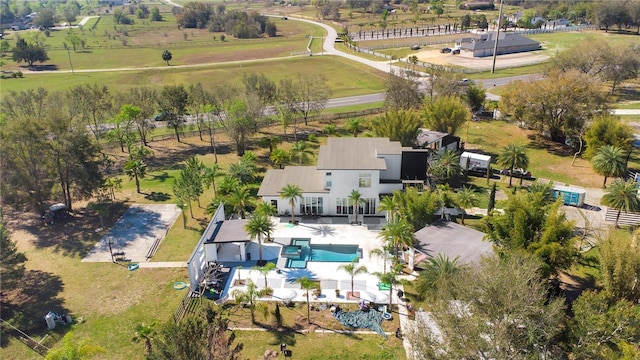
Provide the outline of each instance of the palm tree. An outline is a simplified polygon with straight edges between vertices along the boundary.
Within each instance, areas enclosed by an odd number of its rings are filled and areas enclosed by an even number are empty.
[[[383,244],[382,248],[377,249],[373,249],[369,252],[370,256],[375,256],[383,259],[383,273],[386,273],[387,267],[387,259],[389,258],[389,254],[390,250],[393,250],[393,247],[389,248],[389,244]]]
[[[354,258],[352,262],[353,263],[346,264],[340,266],[336,269],[343,270],[349,274],[351,278],[351,294],[353,294],[354,290],[354,277],[358,275],[359,274],[364,274],[369,272],[365,266],[357,266],[358,260],[357,258]]]
[[[391,245],[394,249],[396,259],[399,263],[399,247],[412,247],[415,241],[414,232],[412,225],[408,223],[405,219],[401,218],[388,223],[379,234],[387,244]]]
[[[267,280],[267,276],[272,270],[276,269],[276,265],[272,262],[267,262],[265,265],[261,266],[254,266],[251,270],[256,270],[261,273],[264,277],[265,283],[265,288],[268,288]]]
[[[354,137],[357,137],[358,133],[362,130],[363,126],[362,120],[358,119],[352,119],[347,122],[347,123],[345,127],[346,130],[352,133]]]
[[[312,280],[305,276],[300,278],[296,279],[296,282],[300,284],[302,289],[306,289],[307,307],[307,316],[309,326],[311,324],[310,313],[310,305],[309,290],[317,289],[318,288],[318,284],[317,282]]]
[[[90,358],[100,353],[106,353],[105,349],[96,344],[94,340],[89,338],[78,341],[74,340],[75,335],[73,331],[69,332],[63,337],[61,346],[52,349],[48,351],[45,360],[81,360]]]
[[[334,124],[329,124],[325,126],[324,126],[322,130],[322,132],[331,137],[336,135],[336,125]]]
[[[277,210],[274,205],[273,205],[269,202],[262,201],[258,201],[256,205],[256,209],[255,212],[266,216],[273,216],[277,214]]]
[[[151,341],[155,333],[154,324],[146,325],[145,323],[141,323],[136,326],[135,330],[135,334],[132,341],[137,343],[144,340],[145,346],[145,356],[149,356],[152,352],[152,345]]]
[[[291,157],[296,157],[299,161],[299,165],[302,165],[302,163],[308,161],[309,156],[312,156],[313,154],[312,150],[308,148],[308,143],[302,140],[293,144],[290,150],[291,154]]]
[[[243,161],[239,161],[238,163],[231,164],[228,169],[228,176],[238,179],[242,184],[246,184],[250,183],[253,179],[253,170],[248,162]]]
[[[515,168],[520,168],[524,170],[528,168],[529,163],[529,159],[526,153],[524,145],[512,143],[503,148],[501,152],[498,157],[498,163],[503,167],[509,169],[509,178],[510,176],[509,184],[510,188],[512,185],[512,179]],[[522,176],[521,180],[520,184],[522,184]]]
[[[397,200],[392,196],[388,195],[383,197],[380,201],[378,208],[379,211],[386,211],[386,218],[387,222],[393,221],[398,214],[399,209],[398,208],[398,204]]]
[[[286,151],[284,149],[280,149],[278,148],[273,151],[270,156],[270,160],[274,163],[273,164],[277,166],[281,169],[283,169],[284,165],[288,162],[290,158],[290,154]]]
[[[464,186],[456,193],[456,198],[458,207],[462,210],[461,218],[461,222],[464,226],[465,209],[472,207],[476,204],[477,199],[475,189],[465,186]]]
[[[250,193],[248,187],[237,187],[228,195],[227,199],[238,215],[242,219],[246,219],[246,208],[253,204],[253,198]]]
[[[553,188],[553,183],[542,183],[535,181],[529,185],[526,189],[531,193],[538,194],[543,201],[543,203],[549,204],[555,201],[554,197]]]
[[[222,175],[220,170],[221,170],[218,164],[214,163],[211,167],[206,167],[204,172],[203,179],[207,187],[207,188],[212,187],[213,189],[214,199],[217,195],[216,183],[215,180],[216,176]]]
[[[421,271],[416,283],[416,289],[420,295],[425,295],[428,291],[441,288],[447,284],[451,279],[453,275],[461,271],[464,268],[458,264],[459,257],[457,257],[452,260],[442,254],[438,254],[437,257],[428,259],[428,264],[425,270]]]
[[[252,323],[255,324],[255,301],[266,293],[266,289],[258,290],[256,284],[249,279],[245,290],[236,289],[231,293],[237,303],[248,303],[250,309],[251,319]]]
[[[140,179],[144,178],[146,174],[146,170],[147,164],[141,159],[133,159],[126,162],[124,168],[124,173],[131,178],[135,179],[136,189],[137,189],[137,193],[141,193],[140,186]]]
[[[618,177],[623,175],[626,170],[625,159],[625,155],[622,149],[612,145],[606,145],[601,147],[591,161],[592,166],[594,171],[599,174],[604,176],[603,187],[605,189],[608,176],[609,177]]]
[[[600,202],[604,205],[617,210],[617,213],[615,223],[615,227],[619,227],[618,222],[622,211],[628,212],[631,211],[640,211],[640,200],[638,197],[638,189],[637,184],[634,180],[623,181],[621,178],[612,183],[603,196]]]
[[[277,213],[277,209],[271,203],[263,201],[258,201],[256,206],[255,213],[263,215],[270,219],[271,216],[275,216]],[[266,235],[267,235],[267,241],[271,243],[271,239],[270,235],[274,228],[270,228]]]
[[[360,192],[356,190],[352,190],[352,191],[348,199],[349,203],[354,206],[354,213],[355,223],[358,224],[359,222],[358,218],[360,205],[362,205],[366,203],[366,201],[362,196]]]
[[[436,156],[433,161],[429,165],[428,172],[438,180],[444,180],[461,174],[460,159],[459,155],[455,152],[450,150],[446,150]]]
[[[226,196],[230,194],[236,189],[241,187],[241,184],[239,180],[229,175],[225,175],[219,185],[218,192],[221,196]]]
[[[412,71],[415,72],[415,66],[419,60],[417,56],[416,55],[412,55],[407,58],[407,59],[412,65]]]
[[[291,207],[291,223],[295,225],[295,215],[294,217],[295,209],[295,203],[296,199],[302,200],[302,189],[296,184],[288,184],[280,190],[280,198],[287,199]]]
[[[385,273],[380,273],[378,272],[374,273],[378,278],[380,282],[389,285],[389,302],[388,307],[389,305],[388,311],[391,311],[393,291],[394,285],[398,284],[398,276],[399,272],[398,267],[396,267]]]
[[[275,136],[266,136],[268,137],[264,137],[259,140],[259,145],[262,147],[268,147],[269,149],[269,156],[271,156],[274,150],[282,141],[279,137]]]
[[[269,217],[258,213],[254,213],[246,224],[244,228],[247,233],[251,239],[257,240],[259,247],[259,260],[258,264],[260,265],[263,263],[262,250],[262,240],[264,236],[273,231],[274,226]]]

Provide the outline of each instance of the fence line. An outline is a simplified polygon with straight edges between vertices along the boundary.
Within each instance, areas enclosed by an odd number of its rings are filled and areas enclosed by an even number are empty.
[[[367,48],[358,47],[348,43],[344,44],[351,50],[368,54],[390,60],[395,60],[394,56],[377,52],[376,50],[392,48],[405,47],[409,45],[414,45],[417,43],[413,42],[409,44],[395,44],[379,45]],[[596,29],[596,25],[578,25],[580,26],[560,27],[552,29],[534,29],[514,31],[508,33],[525,34],[538,34],[559,32],[582,31]],[[491,70],[491,67],[473,68],[463,68],[432,64],[425,62],[419,61],[414,65],[429,69],[436,67],[445,71],[464,74],[469,74],[485,72]],[[539,64],[547,62],[546,60],[532,60],[532,61],[521,63],[517,65],[508,65],[496,66],[496,69],[508,69]],[[423,41],[417,44],[423,46],[433,45],[451,42],[451,39],[445,40],[439,40]],[[400,62],[411,64],[407,59],[396,59]]]
[[[373,108],[347,112],[313,115],[308,117],[306,121],[316,121],[322,123],[329,122],[333,120],[349,118],[382,113],[386,110],[384,107],[376,107],[378,108]],[[177,138],[175,132],[164,134],[154,135],[148,136],[148,142],[154,142],[168,140]],[[178,132],[181,137],[188,137],[199,136],[200,132],[197,130],[179,130]],[[111,149],[120,147],[119,142],[108,142],[103,144],[103,147]],[[297,117],[296,120],[299,123],[305,120],[303,117]]]
[[[450,43],[454,40],[450,38],[446,39],[433,39],[431,40],[424,40],[416,42],[414,41],[406,41],[389,44],[385,44],[362,47],[359,49],[376,50],[394,48],[407,47],[413,45],[427,46]],[[560,32],[581,31],[598,29],[595,25],[576,25],[578,26],[564,27],[557,27],[554,29],[527,29],[505,32],[510,34],[512,33],[524,35],[531,35],[549,33]]]

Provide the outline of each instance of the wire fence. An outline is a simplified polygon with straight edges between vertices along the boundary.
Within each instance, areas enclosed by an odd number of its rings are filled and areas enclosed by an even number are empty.
[[[449,39],[436,39],[425,41],[407,43],[407,42],[391,44],[378,45],[366,48],[355,46],[349,43],[345,44],[351,50],[371,55],[389,60],[396,60],[400,62],[426,69],[437,68],[449,72],[464,74],[470,74],[490,71],[492,67],[466,68],[454,67],[450,66],[433,64],[426,62],[418,61],[414,63],[410,62],[408,58],[404,59],[396,59],[394,55],[384,54],[375,50],[406,47],[414,45],[425,46],[436,45],[449,43],[453,40]],[[525,35],[561,32],[582,31],[598,29],[596,25],[581,25],[577,26],[558,27],[550,29],[531,29],[514,31],[508,33],[513,33]],[[521,62],[516,65],[497,65],[495,69],[508,69],[545,63],[548,60],[540,60],[538,59],[525,62]]]
[[[351,118],[382,113],[386,110],[384,107],[376,107],[378,108],[373,108],[354,111],[335,113],[331,113],[314,115],[307,117],[307,122],[311,122],[328,123],[334,120]],[[178,130],[179,137],[191,137],[200,136],[201,132],[196,129],[194,130],[195,125],[188,125]],[[177,137],[175,132],[162,134],[152,135],[148,137],[148,142],[155,142],[176,139]],[[109,149],[114,149],[120,147],[119,142],[108,142],[103,144],[103,147]],[[302,123],[305,118],[298,117],[296,122]],[[206,137],[206,131],[202,131],[203,137]],[[306,135],[303,130],[299,135]]]

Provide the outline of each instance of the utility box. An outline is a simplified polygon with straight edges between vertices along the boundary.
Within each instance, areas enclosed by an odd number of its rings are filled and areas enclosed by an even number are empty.
[[[586,192],[583,188],[571,187],[567,186],[555,185],[553,189],[554,198],[556,199],[561,198],[564,204],[567,205],[579,207],[583,206],[585,200]]]
[[[490,165],[491,161],[491,156],[487,155],[474,153],[465,151],[461,154],[460,159],[460,165],[463,171],[467,171],[471,169],[478,168],[483,168],[488,169]]]
[[[50,312],[44,317],[48,328],[50,330],[54,329],[56,327],[55,316],[56,316],[55,313],[51,312]]]

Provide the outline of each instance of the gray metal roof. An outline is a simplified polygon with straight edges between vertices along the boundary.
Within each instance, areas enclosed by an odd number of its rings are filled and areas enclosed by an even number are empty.
[[[419,146],[423,146],[426,144],[430,144],[434,142],[447,136],[449,134],[447,133],[440,132],[436,131],[433,131],[421,128],[419,133],[417,137],[416,144]]]
[[[237,219],[233,220],[227,220],[223,221],[219,230],[212,241],[215,243],[243,242],[249,242],[250,240],[249,236],[244,229],[245,225],[248,221],[247,219]]]
[[[320,146],[319,154],[317,164],[317,169],[324,170],[386,170],[387,168],[385,160],[376,156],[388,154],[402,154],[403,149],[406,150],[411,148],[403,148],[399,142],[391,141],[387,138],[346,138],[330,137],[326,145]]]
[[[462,264],[475,263],[479,263],[481,256],[493,255],[493,246],[491,242],[483,240],[485,233],[458,224],[454,222],[438,220],[432,224],[425,227],[418,231],[414,234],[418,242],[416,249],[431,257],[435,257],[441,253],[452,260],[459,255],[458,262]]]
[[[510,34],[501,34],[498,43],[498,49],[517,46],[539,45],[540,43],[519,34]],[[460,48],[463,49],[468,50],[493,49],[495,42],[495,33],[490,33],[475,39],[471,39],[471,42],[462,42]]]
[[[282,188],[289,184],[295,184],[301,187],[303,193],[328,193],[329,191],[324,188],[323,180],[324,178],[324,171],[317,170],[315,166],[288,166],[283,169],[269,169],[266,173],[257,194],[259,196],[280,196],[280,192]]]

